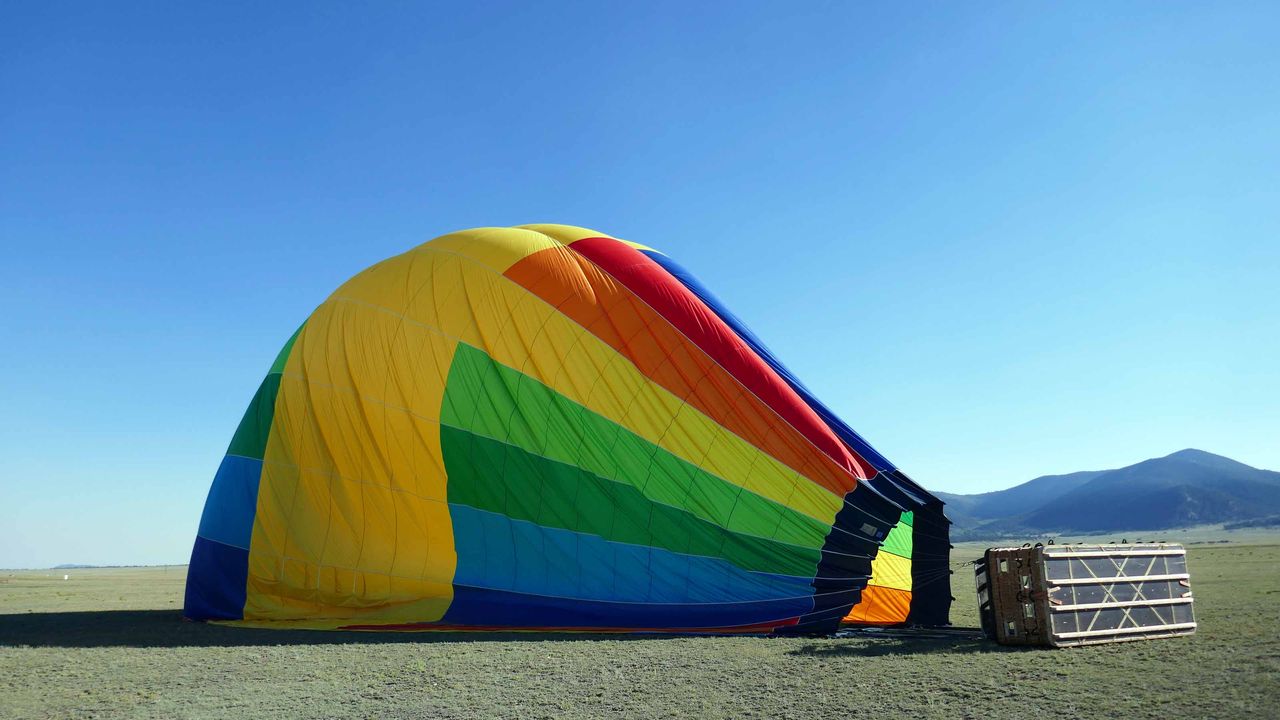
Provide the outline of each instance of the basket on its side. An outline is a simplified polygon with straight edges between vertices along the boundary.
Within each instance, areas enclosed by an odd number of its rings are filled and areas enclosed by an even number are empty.
[[[982,627],[990,638],[1002,644],[1060,647],[1175,636],[1194,633],[1196,626],[1184,547],[1173,543],[1112,545],[1045,545],[990,549],[974,564]]]

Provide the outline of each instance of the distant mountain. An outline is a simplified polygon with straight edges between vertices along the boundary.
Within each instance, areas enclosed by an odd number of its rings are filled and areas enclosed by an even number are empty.
[[[1020,515],[1037,509],[1107,471],[1082,471],[1063,475],[1042,476],[1009,489],[973,495],[960,495],[940,492],[935,494],[947,503],[947,515],[958,525],[973,525],[983,521]]]
[[[1070,532],[1080,533],[1135,530],[1159,530],[1203,524],[1237,523],[1280,514],[1280,473],[1258,469],[1221,456],[1192,448],[1118,469],[1040,477],[1010,489],[974,495],[937,494],[948,504],[947,513],[953,522],[953,536],[960,539]]]

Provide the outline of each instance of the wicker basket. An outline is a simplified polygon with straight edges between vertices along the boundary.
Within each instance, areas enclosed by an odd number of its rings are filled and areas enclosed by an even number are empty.
[[[990,549],[974,564],[982,626],[987,635],[1001,644],[1061,647],[1186,635],[1196,630],[1185,550],[1181,545],[1160,543],[1116,545],[1045,545]]]

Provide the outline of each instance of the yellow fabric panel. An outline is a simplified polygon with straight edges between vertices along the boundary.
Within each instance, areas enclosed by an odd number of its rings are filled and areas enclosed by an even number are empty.
[[[610,235],[587,228],[558,224],[542,223],[517,226],[520,228],[536,232],[558,243],[567,245],[582,239],[596,237],[613,238]]]
[[[456,563],[436,414],[455,343],[441,336],[404,335],[398,316],[372,305],[328,301],[314,312],[296,343],[283,372],[272,429],[268,441],[250,553],[245,620],[267,620],[284,617],[345,618],[348,624],[363,618],[380,622],[439,620],[452,600],[452,577]],[[388,282],[385,262],[356,277],[385,293],[404,292],[404,282]],[[430,417],[422,417],[409,410],[414,407],[432,408]]]
[[[500,274],[506,271],[510,266],[527,256],[542,250],[563,246],[559,240],[529,227],[509,228],[497,227],[472,229],[448,234],[435,239],[426,244],[440,251],[467,256]],[[386,305],[391,308],[404,308],[404,303]],[[408,252],[414,253],[417,249]]]
[[[904,590],[912,590],[911,563],[909,559],[890,553],[881,551],[877,554],[872,563],[872,575],[868,584],[878,586]]]
[[[465,342],[654,443],[720,477],[829,524],[844,501],[728,431],[640,373],[625,357],[501,273],[527,254],[550,248],[572,253],[561,243],[599,234],[559,226],[549,234],[521,229],[482,229],[445,236],[367,269],[340,287],[308,320],[285,365],[267,446],[250,552],[245,621],[302,618],[305,626],[325,626],[328,617],[346,622],[438,621],[451,603],[456,556],[447,501],[447,482],[440,445],[439,415],[449,368],[457,342]]]
[[[544,234],[566,245],[582,239],[594,237],[602,237],[614,239],[638,250],[658,252],[651,247],[631,241],[613,237],[604,233],[580,227],[551,224],[532,224],[519,227],[536,231]]]
[[[410,279],[404,284],[412,288],[430,286],[429,290],[411,293],[402,330],[408,337],[438,333],[484,350],[496,361],[538,379],[565,396],[721,478],[829,524],[842,505],[842,498],[803,478],[799,474],[733,434],[641,374],[626,358],[530,292],[475,260],[436,249],[433,241],[400,258]],[[364,306],[375,305],[382,290],[354,281],[338,291],[331,301]],[[438,404],[421,412],[437,418]]]

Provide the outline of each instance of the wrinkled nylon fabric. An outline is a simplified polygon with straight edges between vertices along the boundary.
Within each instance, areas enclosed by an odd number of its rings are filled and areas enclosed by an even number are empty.
[[[209,493],[188,576],[187,616],[279,626],[389,628],[528,628],[758,632],[844,621],[889,624],[904,622],[912,602],[912,511],[921,489],[889,496],[866,481],[882,482],[887,461],[849,438],[751,335],[664,265],[653,249],[568,225],[470,230],[443,236],[356,274],[316,309],[281,352],[243,418]]]

